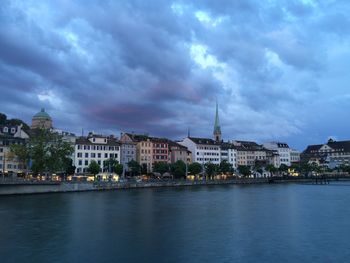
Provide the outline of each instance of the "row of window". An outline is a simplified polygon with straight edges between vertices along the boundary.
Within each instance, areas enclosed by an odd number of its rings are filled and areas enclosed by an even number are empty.
[[[90,153],[84,153],[84,157],[88,159],[90,154],[90,158],[102,158],[102,154],[100,153],[94,153],[88,154]],[[117,153],[113,154],[114,153],[107,154],[109,153],[104,153],[104,158],[118,158],[118,154]],[[83,153],[82,152],[78,152],[77,155],[78,158],[82,158],[83,157]]]
[[[153,147],[156,148],[168,148],[168,145],[166,144],[153,144]]]
[[[3,130],[4,133],[8,133],[9,130],[8,127],[4,127]],[[16,129],[15,128],[11,128],[11,132],[13,135],[16,131]]]
[[[112,151],[119,151],[119,146],[107,146],[95,145],[89,146],[91,145],[77,145],[78,150],[102,150],[107,151],[105,150]]]
[[[214,161],[219,162],[219,158],[197,158],[198,161],[213,162]]]
[[[207,152],[202,153],[200,154],[200,152],[197,152],[197,155],[201,155],[201,156],[204,155],[215,156],[219,156],[219,153]]]
[[[8,164],[4,166],[7,168],[5,169],[25,169],[26,167],[19,164],[20,165],[12,164]],[[0,163],[0,169],[3,169],[3,165],[4,164]]]
[[[219,148],[217,147],[211,147],[203,146],[205,147],[202,146],[198,146],[200,147],[196,147],[200,150],[219,150]]]
[[[154,159],[161,160],[167,160],[168,158],[168,156],[160,155],[156,155],[155,154]]]

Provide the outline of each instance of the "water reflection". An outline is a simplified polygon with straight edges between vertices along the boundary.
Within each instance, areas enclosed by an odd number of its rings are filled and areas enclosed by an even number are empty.
[[[145,189],[105,192],[39,195],[31,196],[0,197],[0,248],[1,262],[168,262],[230,262],[234,261],[255,262],[295,262],[322,261],[342,262],[350,253],[347,244],[350,231],[349,217],[350,209],[346,204],[350,198],[350,187],[342,186],[281,185],[222,186],[164,189]]]

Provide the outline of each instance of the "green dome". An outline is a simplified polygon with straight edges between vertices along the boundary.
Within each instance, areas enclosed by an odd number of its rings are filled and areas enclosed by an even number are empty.
[[[45,112],[45,110],[43,107],[40,112],[39,112],[33,116],[33,119],[50,119],[51,121],[51,118],[49,114]]]

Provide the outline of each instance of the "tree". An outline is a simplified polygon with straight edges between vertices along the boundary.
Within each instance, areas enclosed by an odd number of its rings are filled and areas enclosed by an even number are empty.
[[[114,158],[110,158],[106,160],[103,163],[104,168],[102,169],[106,172],[115,172],[115,167],[118,163],[118,161]]]
[[[193,163],[188,166],[188,170],[190,174],[195,175],[197,175],[201,173],[202,171],[202,165],[197,162],[195,162]]]
[[[2,125],[6,124],[7,118],[7,116],[5,114],[1,113],[0,114],[0,125]]]
[[[278,170],[283,173],[287,172],[288,170],[288,166],[284,164],[281,164]]]
[[[27,149],[26,145],[20,144],[11,144],[10,147],[10,151],[8,156],[10,160],[11,159],[17,158],[20,163],[25,167],[29,161],[29,156],[28,147]]]
[[[148,168],[146,163],[143,163],[141,166],[141,173],[143,174],[147,174],[148,172]]]
[[[238,167],[239,173],[243,175],[245,177],[249,176],[251,175],[251,171],[249,167],[245,165],[239,165]]]
[[[205,164],[205,171],[208,176],[211,177],[217,174],[219,170],[219,165],[214,164],[210,162],[209,162]]]
[[[170,168],[171,172],[175,178],[184,178],[186,175],[186,164],[182,160],[178,160],[178,161],[172,164]]]
[[[123,172],[123,165],[118,163],[116,165],[115,163],[114,170],[116,174],[121,175]]]
[[[156,172],[161,173],[159,174],[164,174],[164,173],[169,171],[169,164],[165,162],[158,162],[154,164],[153,171]]]
[[[70,158],[74,150],[71,144],[63,140],[63,136],[45,129],[38,129],[30,138],[26,145],[21,145],[11,146],[11,153],[20,160],[26,163],[30,162],[31,166],[30,168],[34,174],[52,173],[61,172],[65,172],[67,165],[67,158]]]
[[[92,160],[88,167],[88,171],[92,174],[95,175],[99,173],[100,171],[100,166],[96,161]]]
[[[132,176],[136,176],[140,174],[141,168],[140,164],[136,161],[134,160],[130,160],[132,161],[128,162],[128,166],[132,174]]]
[[[65,173],[68,175],[73,175],[75,172],[76,167],[73,164],[73,160],[69,158],[66,158],[65,165],[66,163],[65,167],[66,165]]]
[[[224,160],[220,162],[220,169],[221,173],[227,174],[226,173],[232,172],[232,163],[231,165],[228,161],[227,163],[227,160]]]
[[[265,171],[271,172],[269,173],[273,176],[277,171],[277,168],[273,165],[272,164],[268,164],[265,169],[267,170]]]

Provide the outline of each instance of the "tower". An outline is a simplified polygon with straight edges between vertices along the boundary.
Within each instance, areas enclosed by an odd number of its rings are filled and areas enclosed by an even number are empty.
[[[52,127],[52,119],[48,113],[46,113],[44,108],[42,108],[41,111],[34,115],[32,119],[32,123],[31,128],[34,129],[39,129],[37,128],[46,129],[51,129]]]
[[[214,127],[213,136],[214,134],[214,139],[216,142],[220,142],[221,140],[221,130],[219,120],[218,107],[218,103],[216,100],[216,111]]]

